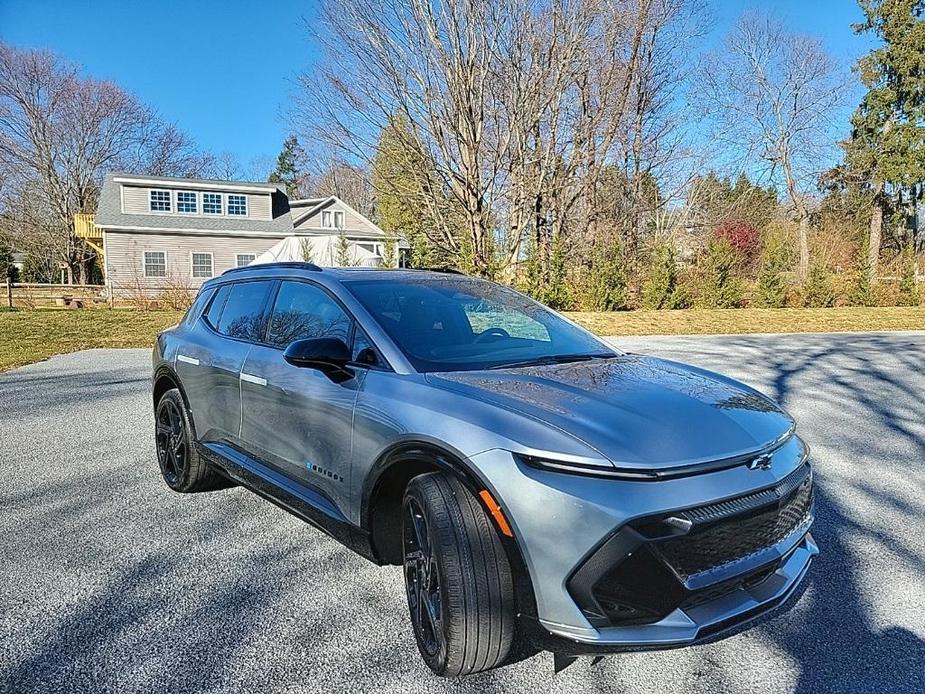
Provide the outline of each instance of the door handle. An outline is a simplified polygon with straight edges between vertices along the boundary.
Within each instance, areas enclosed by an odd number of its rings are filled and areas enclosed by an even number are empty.
[[[177,354],[176,359],[178,361],[198,366],[200,362],[198,358],[191,357],[181,354]]]
[[[267,386],[267,381],[265,378],[243,372],[240,372],[239,377],[241,381],[247,382],[262,386]]]

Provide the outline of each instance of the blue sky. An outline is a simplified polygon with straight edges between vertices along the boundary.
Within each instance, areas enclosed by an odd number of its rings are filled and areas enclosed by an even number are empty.
[[[317,15],[316,3],[311,0],[185,0],[0,0],[0,39],[19,47],[48,48],[82,65],[89,76],[116,81],[186,131],[202,147],[217,153],[231,152],[246,169],[275,157],[287,132],[285,112],[297,73],[310,68],[316,55],[305,25]],[[715,42],[744,9],[757,7],[770,8],[796,30],[821,37],[836,56],[851,61],[870,47],[870,39],[854,35],[849,24],[860,19],[860,11],[853,0],[714,0],[712,5],[716,23],[707,42]]]

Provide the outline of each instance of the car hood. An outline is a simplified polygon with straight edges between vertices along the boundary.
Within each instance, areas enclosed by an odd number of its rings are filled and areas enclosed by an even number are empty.
[[[432,385],[453,391],[542,422],[567,433],[592,448],[618,468],[657,469],[710,462],[754,453],[786,438],[793,429],[793,420],[771,400],[740,382],[691,366],[639,355],[621,355],[613,358],[549,365],[485,371],[430,373],[426,378]],[[499,431],[517,441],[516,432]]]

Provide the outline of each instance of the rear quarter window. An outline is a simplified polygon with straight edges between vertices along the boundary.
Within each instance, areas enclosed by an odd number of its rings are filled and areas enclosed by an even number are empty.
[[[220,287],[216,292],[205,314],[205,320],[211,327],[217,330],[221,314],[229,292],[231,288],[231,284],[227,284]]]
[[[195,300],[186,313],[181,323],[182,327],[189,327],[195,322],[202,313],[203,309],[209,301],[214,293],[214,288],[210,288],[200,291]]]

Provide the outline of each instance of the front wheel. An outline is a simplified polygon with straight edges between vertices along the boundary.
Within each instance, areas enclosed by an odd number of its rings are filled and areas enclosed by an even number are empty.
[[[511,568],[497,533],[480,503],[457,479],[442,473],[430,473],[413,478],[406,491],[403,508],[404,575],[411,619],[418,647],[425,662],[439,676],[457,676],[491,669],[501,664],[507,656],[513,639],[515,612]]]

